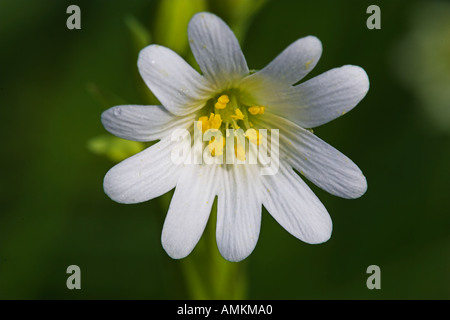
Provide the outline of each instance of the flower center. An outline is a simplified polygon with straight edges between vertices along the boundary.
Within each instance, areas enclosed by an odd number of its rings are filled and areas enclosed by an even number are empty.
[[[201,115],[198,119],[198,127],[203,133],[209,130],[220,130],[223,137],[228,137],[231,129],[235,136],[235,143],[234,147],[236,157],[241,161],[245,160],[245,146],[239,138],[245,139],[246,137],[252,144],[260,145],[261,137],[259,131],[253,128],[251,118],[264,114],[265,110],[265,106],[248,106],[239,102],[239,93],[234,90],[230,90],[221,94],[217,97],[208,101]],[[217,140],[213,138],[209,143],[209,147],[212,155],[222,155],[226,144],[226,139]]]

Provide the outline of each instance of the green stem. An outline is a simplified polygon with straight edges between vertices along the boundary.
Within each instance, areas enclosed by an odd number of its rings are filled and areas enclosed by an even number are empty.
[[[247,290],[247,282],[245,270],[245,263],[241,262],[237,263],[226,261],[220,254],[217,248],[215,233],[217,202],[215,200],[210,219],[203,236],[193,253],[188,257],[180,261],[181,266],[188,289],[188,295],[189,299],[199,300],[208,299],[245,299]]]
[[[217,220],[217,201],[215,201],[210,219],[209,228],[207,234],[209,257],[210,283],[212,290],[212,299],[244,299],[247,285],[243,268],[245,266],[243,262],[235,263],[237,262],[229,262],[222,257],[217,248],[216,241],[215,228]]]

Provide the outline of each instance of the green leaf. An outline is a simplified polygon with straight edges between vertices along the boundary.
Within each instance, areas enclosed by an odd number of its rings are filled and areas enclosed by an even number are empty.
[[[125,104],[125,100],[112,93],[109,91],[99,87],[97,84],[91,83],[87,83],[86,88],[87,92],[101,105],[103,109],[107,109],[113,106],[118,105]]]
[[[138,20],[133,16],[131,15],[127,15],[124,20],[127,27],[130,33],[136,49],[138,51],[145,47],[151,43],[151,35],[149,30]]]
[[[105,156],[114,162],[118,162],[123,160],[145,149],[146,145],[141,142],[131,141],[119,138],[111,135],[105,134],[93,138],[88,141],[87,146],[88,149],[95,154]]]
[[[227,21],[231,28],[242,45],[244,41],[247,30],[253,18],[266,4],[270,0],[210,0],[210,6],[216,11],[220,13],[223,18]]]
[[[162,0],[159,4],[155,26],[155,42],[169,48],[183,56],[187,51],[188,47],[187,26],[189,21],[195,13],[207,10],[206,0]]]

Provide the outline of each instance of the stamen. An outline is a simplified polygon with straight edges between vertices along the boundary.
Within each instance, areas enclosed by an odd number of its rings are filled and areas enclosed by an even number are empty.
[[[232,119],[232,126],[234,130],[236,130],[240,129],[239,125],[237,124],[236,120]]]
[[[223,95],[218,98],[218,101],[215,105],[216,108],[219,109],[225,109],[229,101],[229,97],[227,95]]]
[[[259,107],[257,106],[252,106],[254,107],[249,107],[248,110],[249,113],[253,115],[255,115],[259,114]]]
[[[198,120],[199,122],[197,123],[197,127],[200,131],[200,126],[203,133],[207,131],[209,128],[209,121],[207,116],[201,116]]]
[[[251,116],[262,115],[265,111],[265,107],[256,105],[250,106],[240,103],[239,99],[239,95],[235,95],[234,91],[230,90],[230,95],[222,94],[218,97],[216,101],[212,100],[210,106],[213,107],[209,115],[200,116],[198,126],[202,126],[203,133],[209,130],[220,130],[223,135],[227,137],[234,132],[236,138],[234,147],[235,155],[238,160],[245,161],[246,157],[246,138],[251,144],[260,145],[263,139],[262,134],[254,128],[254,124],[250,122]],[[224,154],[224,149],[226,145],[226,141],[225,137],[213,138],[209,142],[208,147],[212,156],[219,156]],[[240,131],[239,139],[235,134]],[[230,127],[233,131],[227,131]]]
[[[230,101],[228,96],[227,95],[223,95],[218,98],[218,102],[223,103],[221,104],[226,104]]]
[[[217,114],[211,113],[209,118],[206,116],[202,116],[198,119],[199,123],[197,124],[197,128],[200,129],[200,122],[203,133],[210,129],[218,129],[221,127],[222,121],[220,114]]]
[[[242,112],[238,107],[235,111],[235,115],[231,115],[231,118],[237,120],[244,120],[244,116]]]
[[[225,146],[225,140],[221,135],[220,139],[216,140],[214,136],[213,136],[211,141],[210,141],[208,146],[209,150],[210,151],[212,156],[218,156],[223,154],[223,149]]]
[[[220,128],[222,123],[222,119],[220,114],[215,114],[211,113],[209,121],[210,123],[210,128],[217,129],[219,129]]]
[[[258,145],[260,145],[261,141],[261,135],[258,130],[252,129],[248,129],[245,133],[245,135],[249,140],[252,143]]]
[[[253,106],[248,108],[248,112],[253,115],[264,114],[265,108],[264,106]]]

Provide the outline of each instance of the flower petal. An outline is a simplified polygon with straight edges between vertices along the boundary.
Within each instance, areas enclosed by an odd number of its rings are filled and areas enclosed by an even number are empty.
[[[162,234],[162,244],[169,256],[175,259],[183,258],[190,254],[198,242],[203,232],[210,214],[212,205],[214,201],[216,189],[214,176],[217,165],[187,165],[184,169],[177,184],[164,224]]]
[[[210,13],[203,12],[195,15],[191,20],[188,26],[188,34],[191,49],[204,75],[209,81],[215,85],[216,90],[222,90],[249,73],[246,61],[239,44],[235,36],[228,26],[217,16]]]
[[[331,121],[353,109],[364,97],[368,91],[369,87],[369,80],[365,71],[357,66],[347,65],[342,67],[333,69],[294,87],[287,86],[274,82],[260,81],[259,85],[254,82],[247,89],[254,100],[260,105],[266,106],[266,110],[290,119],[299,125],[305,128],[313,128]]]
[[[193,124],[195,114],[183,117],[178,117],[171,114],[163,106],[127,105],[123,105],[113,107],[103,112],[101,118],[103,124],[106,130],[117,136],[128,140],[139,141],[152,141],[170,135],[171,131],[177,128],[187,128]]]
[[[343,154],[325,142],[309,131],[302,128],[288,120],[275,115],[266,114],[264,118],[255,122],[259,125],[270,128],[280,128],[280,152],[286,156],[288,163],[292,166],[309,180],[319,187],[332,194],[344,198],[357,198],[363,195],[367,189],[367,183],[366,179],[361,171],[355,163]]]
[[[224,258],[230,261],[240,261],[246,258],[255,248],[259,235],[261,219],[261,202],[259,192],[259,172],[254,165],[232,165],[225,168],[221,168],[218,177],[221,181],[221,185],[218,191],[217,227],[216,232],[217,244],[220,252]]]
[[[204,78],[188,64],[178,55],[170,49],[156,45],[151,45],[141,50],[138,60],[138,65],[140,73],[144,81],[163,106],[176,115],[185,115],[195,111],[204,106],[211,93]]]
[[[325,242],[330,238],[332,230],[332,221],[326,209],[320,201],[305,183],[292,169],[282,165],[279,170],[275,175],[266,175],[261,178],[263,184],[262,193],[264,206],[280,225],[297,238],[307,243],[314,244]]]
[[[313,36],[308,36],[295,41],[290,45],[271,62],[266,67],[255,73],[245,78],[243,81],[245,86],[245,82],[258,81],[270,81],[269,79],[275,80],[287,85],[293,85],[299,81],[309,73],[315,66],[319,60],[322,53],[322,45],[319,39]]]
[[[172,140],[168,137],[139,153],[121,162],[109,170],[105,176],[104,181],[104,191],[111,199],[117,202],[126,204],[143,202],[159,196],[169,191],[174,188],[179,176],[181,165],[175,165],[171,160]]]

